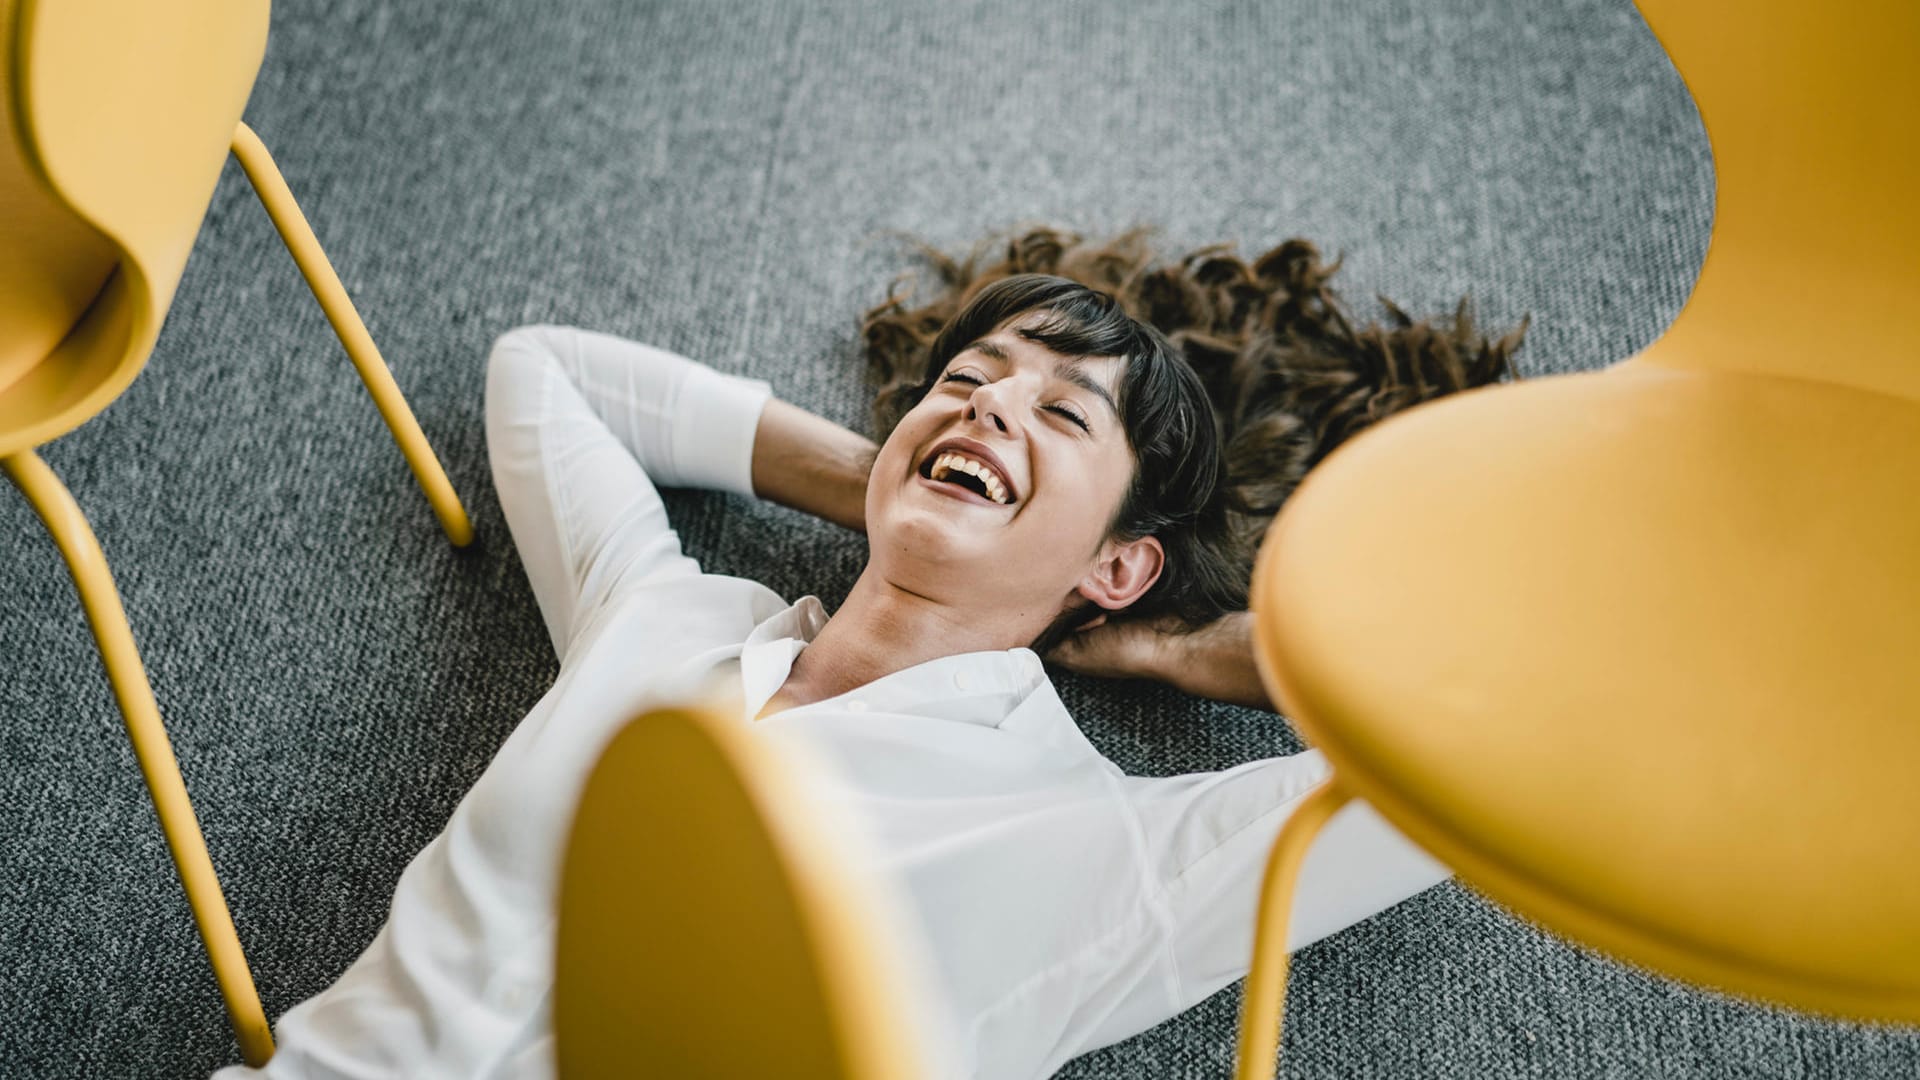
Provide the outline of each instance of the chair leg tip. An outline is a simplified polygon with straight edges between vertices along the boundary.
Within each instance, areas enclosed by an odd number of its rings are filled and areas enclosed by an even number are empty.
[[[443,528],[451,545],[456,548],[463,549],[468,547],[474,539],[474,531],[470,522],[463,519],[457,523],[453,522],[443,523]]]

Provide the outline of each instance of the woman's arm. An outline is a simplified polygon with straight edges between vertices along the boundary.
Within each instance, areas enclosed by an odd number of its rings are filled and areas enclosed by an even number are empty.
[[[864,531],[864,503],[868,476],[877,452],[877,445],[866,437],[784,401],[770,400],[761,414],[754,439],[751,464],[752,486],[756,495],[821,517],[855,531]]]
[[[489,457],[505,515],[558,655],[563,657],[584,618],[627,584],[667,573],[698,573],[698,565],[682,554],[654,485],[700,487],[765,497],[858,530],[863,528],[865,482],[877,448],[863,436],[772,397],[766,382],[725,374],[674,353],[603,333],[558,326],[528,326],[501,335],[490,358],[486,402]]]
[[[1254,660],[1251,613],[1233,611],[1198,629],[1189,629],[1176,618],[1107,621],[1068,637],[1046,658],[1079,673],[1112,678],[1152,678],[1201,697],[1278,712],[1266,691]]]
[[[486,393],[486,432],[491,470],[505,516],[558,656],[564,659],[575,637],[594,611],[627,586],[675,574],[698,574],[699,566],[682,553],[654,484],[700,486],[749,494],[753,437],[770,391],[764,382],[725,375],[677,355],[605,334],[557,326],[530,326],[500,336],[489,359]]]

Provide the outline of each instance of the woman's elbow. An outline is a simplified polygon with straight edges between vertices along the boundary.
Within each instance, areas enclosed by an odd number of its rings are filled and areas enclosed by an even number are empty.
[[[508,329],[494,339],[489,353],[488,372],[490,382],[498,373],[531,367],[544,366],[552,362],[557,353],[559,337],[567,328],[545,324],[529,324]]]
[[[516,327],[499,335],[492,344],[488,357],[485,384],[485,411],[489,417],[498,416],[517,402],[537,400],[539,385],[556,370],[560,336],[567,328],[549,325],[536,324]]]

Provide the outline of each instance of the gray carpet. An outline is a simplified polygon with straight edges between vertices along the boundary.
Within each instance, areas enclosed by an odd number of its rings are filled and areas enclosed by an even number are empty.
[[[447,547],[356,378],[235,165],[228,165],[152,361],[118,404],[43,452],[91,517],[115,573],[271,1017],[326,986],[372,938],[402,866],[431,836],[556,670],[487,477],[481,422],[483,361],[492,336],[520,322],[553,319],[623,333],[770,380],[779,394],[858,427],[867,397],[852,354],[853,316],[905,265],[887,233],[904,229],[955,249],[991,228],[1044,220],[1095,232],[1154,221],[1169,248],[1231,239],[1249,253],[1296,234],[1345,254],[1347,290],[1432,314],[1469,290],[1494,324],[1535,316],[1520,366],[1530,376],[1593,369],[1637,351],[1676,313],[1702,258],[1711,215],[1711,169],[1702,129],[1679,79],[1625,0],[1565,2],[1021,3],[379,3],[280,4],[248,118],[276,155],[475,517],[482,540],[466,554]],[[193,1077],[238,1057],[70,582],[23,498],[0,492],[0,926],[0,1074],[10,1077]],[[1282,1073],[1290,1077],[1915,1077],[1920,1035],[1800,1018],[1677,987],[1558,943],[1450,884],[1303,952],[1294,978]],[[1061,681],[1094,743],[1132,772],[1219,768],[1297,746],[1275,719],[1145,688]],[[689,550],[709,567],[838,601],[863,557],[855,538],[790,512],[700,493],[672,493],[669,507]],[[1151,1032],[1068,1065],[1063,1078],[1227,1076],[1238,988]]]

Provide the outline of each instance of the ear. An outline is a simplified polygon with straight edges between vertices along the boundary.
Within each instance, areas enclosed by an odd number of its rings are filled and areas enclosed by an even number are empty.
[[[1158,579],[1164,566],[1164,550],[1156,537],[1148,536],[1129,541],[1107,540],[1102,546],[1092,567],[1075,589],[1077,594],[1106,610],[1117,611],[1126,608],[1142,596]]]

